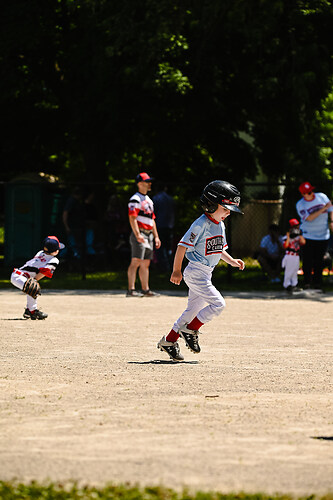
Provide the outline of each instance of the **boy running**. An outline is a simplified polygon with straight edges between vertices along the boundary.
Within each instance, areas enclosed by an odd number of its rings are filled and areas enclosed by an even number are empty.
[[[180,361],[184,360],[177,341],[180,337],[184,340],[187,347],[194,353],[200,353],[198,338],[199,329],[204,324],[220,314],[225,306],[225,300],[217,289],[213,286],[211,279],[214,268],[222,258],[229,265],[243,270],[246,264],[240,259],[235,259],[226,252],[228,246],[226,240],[224,220],[229,216],[231,211],[241,213],[239,208],[240,194],[236,187],[225,181],[216,180],[206,186],[200,199],[204,213],[193,223],[179,243],[174,259],[173,271],[169,280],[178,286],[183,278],[189,289],[188,302],[187,307],[181,316],[175,322],[170,332],[159,341],[157,346],[161,351],[165,351],[173,361]],[[182,276],[182,263],[185,255],[189,262]]]

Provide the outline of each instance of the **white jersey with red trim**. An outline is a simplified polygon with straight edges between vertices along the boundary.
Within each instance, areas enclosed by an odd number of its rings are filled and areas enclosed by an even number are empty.
[[[296,255],[299,255],[300,250],[301,246],[300,240],[300,236],[295,236],[294,238],[290,238],[288,247],[285,247],[286,252],[291,252]],[[287,236],[284,236],[283,238],[283,242],[285,242],[287,238]]]
[[[213,268],[217,265],[221,258],[222,251],[228,248],[225,231],[225,226],[223,222],[217,222],[207,214],[203,214],[196,220],[192,224],[179,243],[180,246],[184,246],[186,249],[186,257],[191,262],[196,262]]]
[[[313,200],[306,200],[302,198],[296,203],[296,209],[301,219],[300,230],[301,228],[304,238],[312,240],[328,240],[330,236],[330,232],[328,224],[328,212],[333,211],[333,207],[331,207],[311,221],[307,220],[308,216],[322,208],[330,201],[326,194],[318,192],[314,194]]]
[[[144,195],[138,192],[130,198],[128,205],[128,215],[136,217],[139,228],[147,230],[152,230],[153,226],[153,221],[155,218],[153,201],[151,199],[148,195]]]
[[[24,264],[24,266],[20,267],[19,270],[25,273],[28,273],[30,277],[35,277],[39,273],[43,273],[47,278],[52,278],[53,274],[59,263],[59,261],[57,257],[48,254],[41,250],[31,259]]]

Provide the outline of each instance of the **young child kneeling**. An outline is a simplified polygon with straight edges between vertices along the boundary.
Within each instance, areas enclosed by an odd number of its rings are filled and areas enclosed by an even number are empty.
[[[216,180],[206,186],[200,199],[204,214],[194,221],[179,243],[174,259],[173,270],[170,281],[178,286],[183,278],[189,289],[187,308],[174,324],[170,332],[159,341],[157,346],[161,351],[165,351],[173,361],[180,361],[184,360],[177,341],[180,337],[184,340],[187,347],[194,353],[200,353],[198,338],[199,329],[202,325],[221,313],[225,306],[225,301],[220,293],[213,285],[211,279],[214,268],[221,259],[232,266],[243,270],[245,266],[244,262],[229,255],[226,250],[228,247],[226,239],[224,220],[229,216],[231,211],[241,213],[239,208],[240,194],[236,187],[225,181]],[[182,263],[185,255],[189,262],[182,275]]]
[[[38,281],[45,277],[52,278],[53,274],[59,263],[57,256],[60,250],[66,246],[62,243],[61,244],[56,236],[48,236],[43,242],[43,250],[40,250],[32,259],[28,261],[20,268],[15,268],[11,276],[11,282],[14,286],[27,293],[27,303],[26,308],[22,316],[27,319],[38,320],[42,320],[48,317],[49,315],[37,309],[37,294],[33,292],[33,296],[29,295],[29,291],[26,286],[28,280],[32,281],[34,280]],[[40,288],[37,282],[35,289]]]

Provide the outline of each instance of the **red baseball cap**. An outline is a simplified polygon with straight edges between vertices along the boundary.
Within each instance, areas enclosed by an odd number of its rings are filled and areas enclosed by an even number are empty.
[[[289,222],[290,227],[293,227],[300,224],[298,220],[294,218],[292,219],[290,219]]]
[[[154,179],[149,176],[148,173],[144,172],[142,172],[136,176],[136,182],[152,182]]]
[[[315,188],[316,187],[312,186],[310,182],[304,182],[299,186],[299,190],[302,195],[305,194],[311,193]]]

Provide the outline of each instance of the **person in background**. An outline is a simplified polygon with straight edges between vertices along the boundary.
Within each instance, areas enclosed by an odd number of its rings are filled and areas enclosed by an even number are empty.
[[[128,286],[127,297],[152,297],[160,295],[149,289],[149,269],[150,263],[153,257],[154,245],[157,249],[160,248],[161,244],[156,226],[153,202],[147,194],[151,189],[152,179],[145,171],[136,176],[137,192],[129,199],[128,210],[129,220],[132,231],[130,236],[131,254],[131,261],[128,270]],[[135,286],[137,270],[139,273],[139,277],[141,284],[141,291],[136,291]]]
[[[278,225],[274,223],[268,227],[269,233],[262,238],[256,257],[263,270],[268,276],[271,283],[280,283],[280,279],[279,277],[281,270],[281,264],[284,252],[283,247],[283,239],[280,234]]]
[[[285,250],[285,255],[282,261],[282,268],[284,268],[284,277],[283,286],[287,292],[291,294],[296,291],[301,291],[297,288],[298,282],[298,273],[300,265],[300,249],[306,242],[299,228],[300,224],[298,220],[294,218],[289,220],[289,228],[283,240],[283,246]]]
[[[67,200],[64,208],[62,217],[64,226],[67,234],[68,248],[71,255],[75,259],[81,258],[84,240],[85,224],[85,210],[83,196],[83,191],[80,186],[76,186]]]
[[[307,244],[303,246],[302,257],[304,285],[304,289],[315,289],[322,290],[322,273],[324,265],[324,256],[327,250],[330,236],[330,230],[333,231],[333,209],[332,204],[326,194],[319,192],[314,192],[314,187],[310,182],[306,181],[298,187],[302,197],[296,204],[296,209],[301,221],[300,228]]]
[[[94,191],[90,191],[84,200],[85,226],[85,232],[86,254],[91,257],[94,257],[96,254],[95,245],[95,238],[98,216],[95,200],[96,195]]]
[[[154,208],[154,212],[156,216],[156,224],[159,235],[163,244],[156,252],[157,264],[164,271],[169,271],[171,268],[171,262],[173,238],[173,232],[175,220],[175,205],[173,197],[167,193],[167,186],[160,185],[157,193],[153,198]]]

